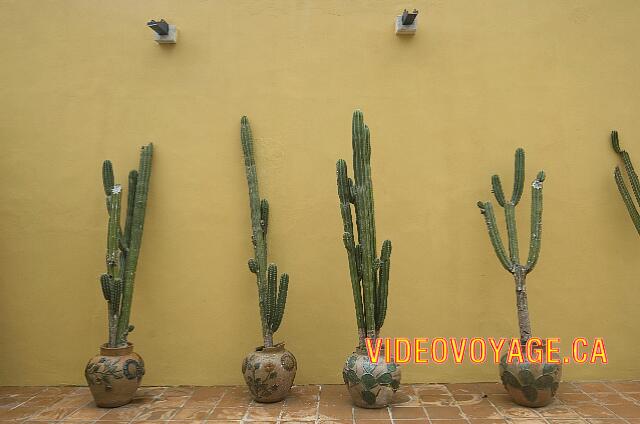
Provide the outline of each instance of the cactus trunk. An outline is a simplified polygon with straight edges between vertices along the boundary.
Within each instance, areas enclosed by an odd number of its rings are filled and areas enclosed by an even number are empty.
[[[511,199],[507,201],[503,191],[499,176],[492,176],[492,191],[499,206],[505,209],[509,254],[507,255],[498,229],[492,204],[488,202],[477,202],[484,218],[491,242],[497,257],[504,268],[514,276],[516,291],[516,302],[521,342],[526,343],[532,335],[526,290],[526,276],[534,269],[539,256],[541,241],[542,219],[542,184],[545,179],[544,171],[539,172],[532,184],[531,223],[529,254],[526,264],[521,264],[520,260],[515,213],[515,209],[521,198],[523,191],[525,158],[523,149],[517,149],[515,155],[515,173],[513,193]]]
[[[373,192],[370,161],[371,149],[369,128],[365,125],[362,112],[358,110],[353,113],[352,128],[352,140],[354,180],[348,177],[346,162],[342,159],[337,161],[336,168],[338,193],[343,224],[343,241],[347,254],[358,332],[359,346],[364,347],[365,338],[376,339],[386,317],[391,248],[391,242],[387,240],[383,243],[381,257],[377,255]],[[357,238],[353,223],[352,203],[354,207]]]
[[[526,270],[519,266],[514,275],[516,290],[516,296],[518,319],[521,345],[524,345],[532,337],[531,328],[526,289]]]
[[[241,142],[243,150],[246,176],[248,184],[252,234],[252,243],[254,251],[254,258],[249,259],[248,263],[250,271],[256,275],[262,334],[265,347],[273,347],[273,335],[278,329],[281,324],[286,304],[289,278],[285,272],[280,277],[280,282],[278,287],[277,282],[278,273],[276,264],[268,264],[267,257],[267,236],[269,216],[269,204],[267,200],[260,198],[257,171],[255,163],[252,132],[247,117],[243,116],[241,120]]]
[[[129,323],[135,276],[141,245],[151,169],[151,161],[153,149],[151,144],[141,147],[139,170],[129,172],[129,189],[125,225],[123,230],[120,224],[121,206],[121,186],[114,182],[112,163],[106,160],[103,164],[103,186],[106,196],[106,202],[109,217],[106,260],[107,272],[100,277],[104,297],[108,304],[108,327],[109,331],[108,346],[114,348],[127,344],[127,335],[134,328]]]

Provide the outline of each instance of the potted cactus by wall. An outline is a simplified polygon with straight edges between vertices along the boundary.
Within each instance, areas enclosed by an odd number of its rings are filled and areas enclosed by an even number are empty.
[[[383,243],[379,257],[377,252],[373,193],[370,162],[371,149],[369,128],[365,125],[362,112],[357,110],[353,113],[352,128],[352,139],[354,180],[347,176],[347,163],[341,159],[337,161],[337,184],[340,207],[343,224],[343,240],[347,253],[358,332],[359,343],[355,351],[347,358],[343,370],[343,378],[354,404],[366,408],[381,408],[391,404],[394,393],[400,385],[401,372],[397,364],[385,361],[383,350],[375,364],[371,362],[365,347],[365,341],[368,337],[374,347],[385,319],[387,307],[388,284],[390,268],[391,242],[387,239]],[[354,232],[353,215],[355,211],[355,223],[357,228]]]
[[[267,200],[260,197],[254,153],[252,132],[247,117],[243,116],[241,120],[241,141],[243,150],[246,175],[248,184],[252,229],[252,243],[255,256],[248,261],[249,270],[256,276],[263,341],[263,345],[258,347],[246,356],[242,364],[242,372],[246,383],[254,399],[259,402],[276,402],[284,399],[292,386],[297,369],[297,362],[293,354],[285,349],[284,343],[273,344],[273,336],[281,324],[285,308],[289,279],[288,274],[282,273],[278,287],[277,282],[278,270],[276,264],[267,262],[267,233],[269,222],[269,204]]]
[[[526,263],[521,263],[519,252],[515,213],[515,209],[521,198],[524,186],[525,158],[524,150],[520,148],[515,151],[515,179],[511,198],[506,200],[498,174],[492,176],[492,191],[499,206],[504,209],[508,236],[509,255],[505,250],[500,236],[491,202],[477,202],[484,218],[494,250],[502,266],[514,276],[518,319],[520,332],[520,344],[525,360],[507,361],[507,352],[502,355],[499,367],[501,381],[513,400],[518,404],[531,407],[539,407],[549,404],[555,395],[561,378],[562,369],[560,363],[549,363],[546,359],[546,347],[544,341],[540,344],[529,343],[532,359],[540,356],[541,360],[529,361],[526,354],[527,344],[532,336],[526,289],[526,277],[535,267],[539,257],[542,225],[542,191],[545,173],[540,171],[532,183],[531,226],[529,254]],[[559,360],[554,354],[554,361]]]
[[[618,135],[618,131],[612,131],[611,136],[611,140],[612,146],[615,152],[618,153],[622,160],[635,197],[637,202],[640,203],[640,182],[634,168],[628,153],[620,148]],[[640,234],[640,215],[625,183],[619,166],[616,166],[614,173],[614,178],[623,201],[626,207],[634,225],[638,233]]]
[[[121,226],[121,204],[122,192],[121,185],[115,183],[111,161],[104,161],[102,171],[104,189],[108,214],[106,264],[107,271],[99,278],[104,298],[107,302],[108,320],[108,342],[101,346],[100,353],[89,361],[85,369],[85,375],[88,385],[97,405],[101,407],[116,407],[129,403],[133,397],[145,372],[144,363],[141,357],[133,351],[133,344],[128,341],[128,336],[134,327],[129,322],[136,270],[141,246],[144,221],[151,169],[153,145],[142,146],[139,164],[139,169],[130,171],[128,179],[128,192],[124,227]]]

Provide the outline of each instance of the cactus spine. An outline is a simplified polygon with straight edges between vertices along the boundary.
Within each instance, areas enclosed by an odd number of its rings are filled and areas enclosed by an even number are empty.
[[[280,278],[279,288],[277,284],[277,278],[278,272],[276,264],[272,263],[267,266],[267,237],[269,210],[268,200],[260,198],[256,167],[254,156],[252,132],[247,117],[243,116],[241,120],[241,141],[244,155],[245,169],[248,184],[252,226],[252,242],[255,256],[248,261],[249,270],[256,275],[259,299],[259,305],[264,343],[264,347],[273,347],[273,335],[278,329],[281,323],[285,308],[289,279],[288,274],[283,273]]]
[[[509,255],[506,254],[496,222],[494,211],[491,202],[477,202],[485,221],[491,242],[498,258],[503,267],[513,275],[515,280],[517,306],[521,343],[525,343],[531,336],[531,329],[526,290],[526,275],[533,270],[539,258],[542,224],[542,188],[545,177],[544,171],[539,172],[532,184],[531,225],[530,235],[529,254],[526,264],[521,264],[519,254],[515,215],[515,209],[521,198],[524,186],[525,154],[523,148],[518,148],[515,153],[515,172],[514,185],[511,199],[507,201],[504,195],[499,175],[492,175],[492,190],[497,202],[504,209],[508,236]]]
[[[134,328],[129,322],[136,269],[141,245],[149,183],[153,145],[142,146],[140,157],[139,170],[130,171],[128,179],[128,191],[126,215],[124,229],[122,229],[120,221],[121,211],[121,186],[114,182],[112,163],[108,160],[104,161],[102,169],[103,179],[103,186],[106,197],[106,204],[109,217],[108,221],[106,263],[107,271],[99,277],[103,294],[108,305],[109,347],[118,347],[126,344],[128,335]]]
[[[614,151],[619,154],[622,160],[635,197],[637,202],[640,203],[640,183],[628,153],[620,148],[618,135],[618,131],[611,131],[611,141]],[[634,225],[638,233],[640,234],[640,215],[623,179],[619,166],[616,166],[614,173],[614,177],[616,184]]]
[[[380,257],[377,257],[373,193],[370,162],[371,149],[369,128],[365,125],[362,112],[357,110],[353,113],[352,126],[352,138],[354,181],[348,175],[346,162],[341,159],[337,161],[337,184],[341,215],[343,220],[343,241],[346,248],[355,307],[360,347],[364,346],[365,338],[377,338],[386,316],[387,306],[388,284],[390,268],[391,243],[388,239],[383,242]],[[357,232],[357,241],[353,226],[352,203],[354,207]]]

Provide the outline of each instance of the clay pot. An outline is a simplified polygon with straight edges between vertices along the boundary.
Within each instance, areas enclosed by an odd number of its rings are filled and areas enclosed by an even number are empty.
[[[343,378],[346,385],[351,396],[353,403],[357,406],[365,408],[382,408],[387,406],[392,403],[393,395],[400,386],[401,372],[399,366],[393,362],[387,363],[384,357],[384,350],[381,350],[377,363],[372,363],[369,358],[365,350],[358,349],[347,358],[343,370]]]
[[[271,347],[266,347],[262,346],[258,347],[243,360],[242,367],[242,372],[246,383],[254,399],[258,402],[268,403],[280,401],[285,398],[293,384],[297,369],[297,361],[293,354],[284,348],[284,342]]]
[[[89,387],[97,406],[102,407],[117,407],[127,404],[132,400],[145,372],[143,359],[133,351],[133,345],[129,342],[126,347],[114,348],[109,348],[106,344],[101,346],[99,355],[92,358],[87,364],[85,370],[85,376]]]
[[[562,367],[561,363],[550,363],[546,361],[546,351],[544,347],[540,347],[534,350],[534,355],[538,356],[538,351],[542,358],[541,362],[528,362],[525,355],[525,361],[521,362],[514,358],[511,364],[507,363],[507,353],[503,354],[500,361],[499,370],[502,383],[514,402],[520,405],[530,407],[540,407],[545,406],[552,402],[559,386],[562,373]],[[559,360],[558,356],[554,354],[552,359]],[[522,349],[524,354],[524,346]]]

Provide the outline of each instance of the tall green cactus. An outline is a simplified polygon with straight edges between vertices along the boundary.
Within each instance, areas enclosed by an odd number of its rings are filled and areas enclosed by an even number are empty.
[[[285,308],[289,279],[288,274],[283,273],[280,278],[279,288],[277,285],[277,265],[271,262],[267,267],[267,237],[269,210],[268,200],[260,198],[254,154],[252,133],[247,116],[242,116],[241,121],[241,141],[244,155],[245,169],[248,184],[252,226],[252,241],[255,257],[248,260],[249,270],[256,275],[259,298],[259,305],[264,343],[264,347],[273,347],[273,335],[278,329],[281,323]]]
[[[142,237],[148,192],[153,146],[150,144],[142,147],[140,156],[139,169],[130,171],[128,179],[128,191],[126,215],[124,229],[121,228],[120,218],[121,212],[121,186],[114,182],[112,163],[108,160],[104,161],[102,169],[103,179],[103,186],[106,197],[106,204],[109,218],[108,223],[106,262],[107,272],[101,275],[100,279],[103,295],[108,304],[108,314],[109,336],[108,346],[113,348],[126,345],[128,334],[135,328],[129,323],[135,276]]]
[[[362,112],[357,110],[353,112],[352,127],[352,139],[354,180],[347,176],[347,163],[341,159],[337,161],[337,183],[341,214],[343,221],[343,240],[347,253],[355,307],[360,348],[364,346],[365,338],[377,338],[386,316],[391,249],[391,243],[388,239],[383,242],[380,257],[377,257],[373,193],[370,162],[371,149],[369,128],[365,125]],[[357,240],[354,231],[351,204],[354,205],[357,230]]]
[[[637,202],[640,203],[640,183],[637,175],[635,171],[629,155],[626,151],[621,149],[619,143],[618,132],[614,130],[611,133],[611,141],[614,151],[619,154],[622,160],[635,197]],[[616,166],[614,173],[614,177],[616,184],[634,225],[638,233],[640,234],[640,215],[623,179],[619,166]]]
[[[498,258],[505,269],[514,275],[516,290],[517,307],[521,341],[524,345],[531,336],[531,329],[526,290],[526,275],[533,270],[539,258],[542,226],[542,188],[545,177],[544,171],[540,171],[532,184],[531,225],[530,235],[529,254],[526,264],[520,263],[515,215],[515,208],[519,202],[523,192],[525,165],[525,154],[523,148],[518,148],[515,153],[515,171],[514,186],[511,199],[507,201],[504,195],[499,175],[492,175],[492,190],[497,202],[504,209],[508,236],[509,255],[506,254],[498,229],[494,212],[491,202],[477,202],[485,221],[491,242]]]

